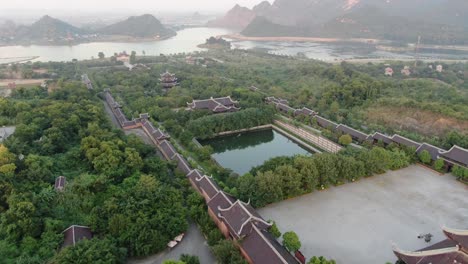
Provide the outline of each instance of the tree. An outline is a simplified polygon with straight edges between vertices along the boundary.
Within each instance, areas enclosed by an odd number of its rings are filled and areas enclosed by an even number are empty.
[[[439,160],[436,160],[434,164],[434,168],[438,171],[442,171],[444,167],[444,161],[441,159],[437,159]]]
[[[275,221],[270,220],[269,222],[273,224],[272,225],[269,230],[272,235],[276,238],[280,238],[281,237],[281,233],[278,227],[277,226]]]
[[[291,252],[295,252],[299,250],[301,247],[301,243],[296,233],[292,231],[290,231],[283,234],[283,245],[287,250]]]
[[[238,249],[231,240],[222,240],[221,242],[216,245],[212,247],[213,252],[217,260],[220,264],[245,264],[246,262],[240,254],[239,250]]]
[[[180,260],[186,264],[200,264],[200,261],[198,256],[194,256],[186,254],[182,254],[180,258]]]
[[[99,263],[103,264],[108,263],[125,263],[126,257],[126,249],[117,247],[111,240],[107,239],[100,239],[94,238],[90,240],[85,240],[81,241],[74,246],[69,246],[62,250],[56,255],[51,262],[52,264],[67,263],[85,264],[90,263]]]
[[[0,144],[0,175],[4,175],[7,179],[11,180],[16,169],[16,165],[14,163],[15,159],[15,155],[14,154],[9,152],[9,151],[5,146]],[[1,177],[0,176],[0,181],[5,178]]]
[[[420,161],[424,163],[425,164],[430,164],[431,160],[432,160],[432,158],[430,154],[427,150],[424,150],[420,152],[418,156],[419,156]]]
[[[346,135],[342,135],[339,139],[339,143],[346,146],[352,143],[352,137],[350,135],[344,134]]]
[[[133,64],[136,62],[136,52],[134,51],[132,51],[130,57],[130,63]]]
[[[186,264],[186,263],[182,261],[170,260],[166,260],[161,263],[166,264]]]
[[[337,263],[333,260],[328,260],[322,256],[318,257],[314,256],[309,260],[308,264],[334,264]]]
[[[103,52],[99,52],[98,55],[99,59],[101,59],[101,60],[105,58],[105,54]]]

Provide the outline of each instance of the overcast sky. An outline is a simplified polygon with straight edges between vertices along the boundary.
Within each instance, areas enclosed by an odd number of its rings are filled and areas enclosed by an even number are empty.
[[[0,0],[0,5],[2,9],[47,9],[54,10],[58,9],[63,10],[109,11],[113,9],[119,9],[146,10],[166,12],[167,11],[225,11],[237,4],[244,6],[251,7],[261,2],[263,0]]]

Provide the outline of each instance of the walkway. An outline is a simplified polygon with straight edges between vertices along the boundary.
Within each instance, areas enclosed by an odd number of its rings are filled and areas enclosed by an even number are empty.
[[[306,130],[286,123],[275,119],[274,124],[287,130],[291,132],[310,143],[328,152],[335,153],[339,152],[342,148],[341,146],[321,136],[317,136]]]

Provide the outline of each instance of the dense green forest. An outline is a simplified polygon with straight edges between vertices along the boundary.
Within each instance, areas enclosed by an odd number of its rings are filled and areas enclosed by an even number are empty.
[[[127,257],[148,255],[163,250],[171,239],[187,229],[187,211],[184,206],[184,179],[174,178],[170,171],[171,165],[157,157],[153,147],[146,145],[137,137],[124,135],[121,131],[113,129],[103,110],[102,102],[79,83],[67,81],[56,91],[49,94],[40,88],[17,92],[12,99],[2,101],[0,111],[17,125],[16,133],[5,141],[0,150],[0,245],[0,253],[3,263],[43,263],[49,261],[53,263],[87,263],[123,263]],[[69,225],[88,225],[94,233],[94,239],[60,251],[63,236],[61,232]],[[54,190],[54,179],[63,174],[68,181],[62,193]]]

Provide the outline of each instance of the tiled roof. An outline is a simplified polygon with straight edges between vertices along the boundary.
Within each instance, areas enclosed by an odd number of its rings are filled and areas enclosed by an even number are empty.
[[[296,110],[288,105],[283,103],[277,103],[276,105],[277,109],[281,110],[281,111],[294,113]]]
[[[249,224],[248,228],[250,234],[241,241],[241,247],[247,254],[253,263],[283,264],[298,263],[298,262],[285,248],[281,246],[278,242],[268,231],[262,230],[253,224]]]
[[[407,264],[427,264],[431,263],[436,264],[449,264],[460,263],[458,264],[468,263],[468,230],[460,230],[443,227],[443,232],[448,238],[448,239],[435,244],[429,247],[416,251],[404,251],[394,247],[393,251],[396,256]]]
[[[468,263],[468,255],[459,250],[456,246],[452,248],[438,249],[418,252],[420,251],[413,252],[407,251],[403,251],[398,249],[394,249],[394,253],[398,258],[402,260],[407,264],[431,264],[429,263],[438,264],[466,263]]]
[[[63,231],[64,234],[64,238],[63,247],[71,245],[75,245],[78,242],[83,239],[91,239],[93,236],[91,231],[89,227],[74,225],[70,226],[70,227]]]
[[[396,134],[390,139],[396,143],[410,147],[415,147],[416,149],[421,146],[421,143],[416,142],[407,138]]]
[[[231,112],[239,110],[240,109],[235,107],[235,105],[239,102],[232,100],[230,96],[226,97],[216,98],[212,98],[203,100],[195,100],[194,99],[192,103],[187,103],[188,106],[192,109],[207,109],[217,113],[227,112]]]
[[[432,160],[437,160],[440,154],[443,150],[439,148],[429,144],[425,143],[423,143],[416,151],[417,154],[420,154],[422,151],[427,150],[431,156]]]
[[[391,138],[385,135],[378,132],[377,132],[372,135],[373,139],[377,141],[381,141],[385,143],[386,144],[391,144],[393,142]]]
[[[216,184],[211,177],[209,177],[206,175],[205,175],[200,178],[195,179],[196,183],[196,184],[200,190],[201,191],[205,193],[208,197],[208,199],[212,199],[220,190],[220,189]]]
[[[239,238],[248,234],[249,230],[245,228],[249,222],[256,223],[261,230],[266,229],[271,225],[264,220],[250,205],[237,200],[236,202],[229,207],[225,208],[220,208],[220,216],[227,224],[233,237]]]
[[[222,191],[218,191],[208,202],[207,204],[208,206],[217,217],[219,213],[219,208],[225,208],[231,206],[235,199],[227,195]]]
[[[180,154],[176,154],[174,159],[176,160],[178,165],[177,168],[181,171],[186,175],[190,173],[192,170],[188,163]]]
[[[347,126],[342,124],[338,125],[335,129],[345,134],[347,134],[354,138],[355,139],[362,141],[367,140],[365,139],[369,136],[368,135],[364,133]]]
[[[442,227],[444,233],[450,240],[454,241],[465,250],[466,250],[468,254],[468,230],[461,230],[444,227]]]
[[[308,116],[312,116],[317,114],[316,112],[308,108],[304,107],[301,109],[299,109],[295,110],[295,115],[299,115],[302,114]]]
[[[323,127],[332,129],[333,131],[338,125],[336,123],[324,118],[320,116],[316,115],[315,117],[317,121],[318,124]]]
[[[450,150],[446,151],[442,151],[440,154],[443,158],[448,159],[466,167],[468,167],[468,150],[457,146],[453,146]]]
[[[169,141],[165,140],[163,140],[160,144],[161,149],[163,150],[164,154],[171,159],[173,158],[176,153],[177,153],[172,145]]]

